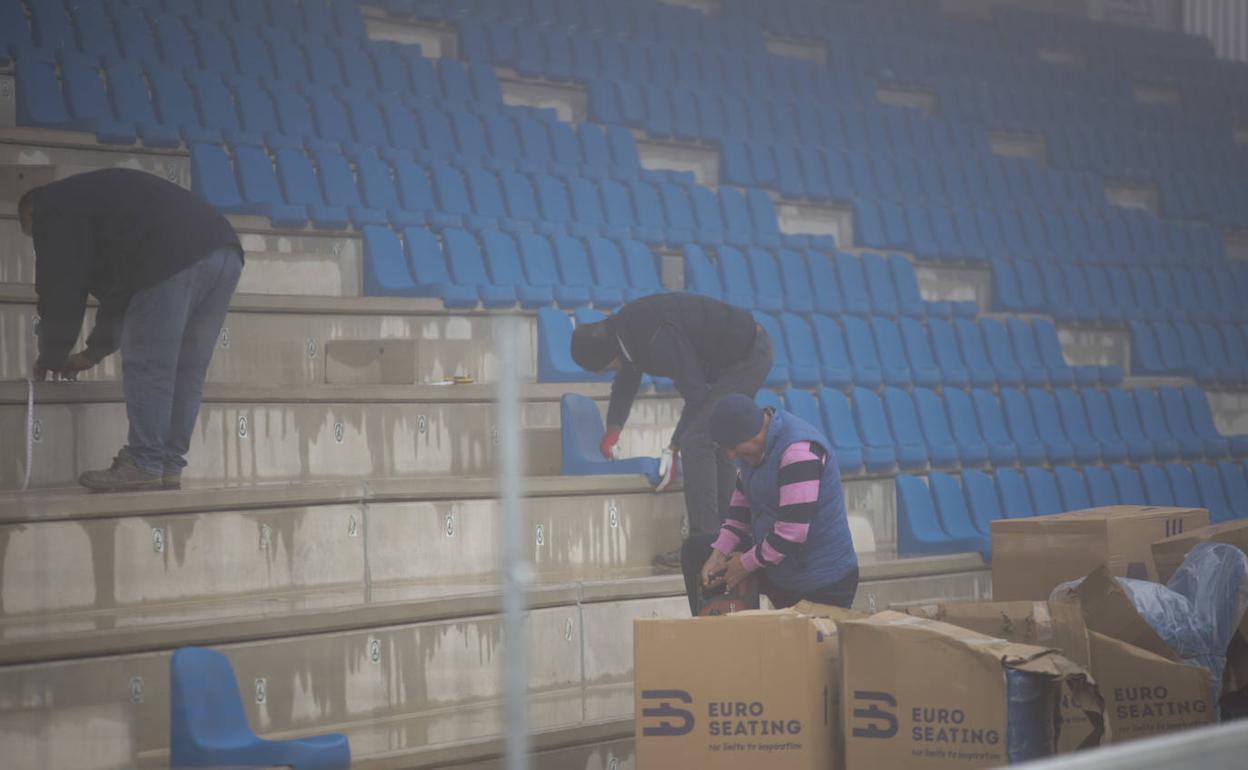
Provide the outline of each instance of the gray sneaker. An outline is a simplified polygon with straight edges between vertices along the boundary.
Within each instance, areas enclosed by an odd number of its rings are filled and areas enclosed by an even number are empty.
[[[681,568],[681,551],[678,549],[668,552],[659,554],[653,558],[653,564],[656,570],[665,571],[679,571]]]
[[[111,467],[105,470],[83,472],[78,478],[79,484],[93,491],[107,492],[156,490],[162,488],[162,476],[149,473],[137,467],[131,457],[123,450],[114,459]]]
[[[162,488],[168,490],[176,490],[181,489],[181,481],[182,469],[175,470],[165,470],[161,478]]]

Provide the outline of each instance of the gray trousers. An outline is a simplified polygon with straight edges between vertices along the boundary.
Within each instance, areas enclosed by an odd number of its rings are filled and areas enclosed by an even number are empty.
[[[772,344],[765,331],[759,327],[755,341],[749,353],[743,360],[723,371],[715,381],[710,383],[710,393],[697,412],[688,421],[679,442],[682,467],[684,496],[691,535],[717,533],[728,510],[730,498],[735,485],[736,467],[713,443],[709,434],[709,416],[715,402],[733,392],[753,397],[764,383],[772,366],[773,356]]]

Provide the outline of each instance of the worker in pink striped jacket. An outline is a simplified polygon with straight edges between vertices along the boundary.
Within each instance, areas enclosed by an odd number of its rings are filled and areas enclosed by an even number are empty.
[[[699,589],[732,588],[752,574],[759,576],[759,588],[778,609],[805,600],[845,607],[852,605],[859,577],[857,559],[848,525],[842,485],[831,443],[819,430],[787,411],[761,408],[747,396],[732,393],[716,402],[710,414],[710,437],[739,468],[728,514],[717,535],[692,535],[682,546],[682,567],[692,610],[696,608]]]

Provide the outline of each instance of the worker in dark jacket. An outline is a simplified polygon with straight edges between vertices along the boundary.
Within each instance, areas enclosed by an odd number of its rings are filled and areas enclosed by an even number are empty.
[[[43,380],[50,371],[72,376],[87,370],[120,347],[129,429],[128,441],[109,469],[82,473],[79,482],[96,491],[178,488],[201,401],[203,381],[243,265],[243,250],[231,224],[207,203],[185,189],[152,174],[128,169],[106,169],[77,175],[30,190],[18,202],[22,232],[34,239],[39,318],[39,355],[33,366],[34,378]],[[82,350],[71,353],[82,326],[89,294],[100,302],[93,328]]]
[[[707,429],[710,407],[725,394],[738,393],[752,397],[765,381],[772,364],[772,345],[765,331],[757,325],[749,311],[703,296],[681,293],[664,293],[646,297],[627,304],[603,322],[578,326],[573,334],[571,352],[578,365],[591,372],[615,370],[601,453],[610,459],[644,374],[671,378],[686,402],[661,466],[660,490],[673,478],[680,457],[689,530],[692,534],[716,533],[727,510],[735,479],[735,466],[715,449]],[[680,563],[678,550],[658,557],[660,565],[676,569]]]

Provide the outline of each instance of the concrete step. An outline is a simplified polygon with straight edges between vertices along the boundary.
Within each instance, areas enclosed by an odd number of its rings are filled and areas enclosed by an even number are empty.
[[[442,474],[460,476],[489,475],[496,471],[498,432],[492,388],[484,385],[442,386],[367,386],[253,387],[207,384],[203,403],[188,455],[187,481],[221,484],[399,477]],[[44,383],[37,387],[32,487],[69,487],[83,471],[108,466],[127,434],[125,408],[118,383]],[[527,472],[537,475],[558,475],[558,454],[549,451],[559,426],[559,395],[578,389],[561,385],[529,385],[531,395],[522,406],[522,429],[532,432]],[[0,383],[0,490],[19,488],[25,472],[27,391],[24,383]],[[680,401],[667,397],[642,397],[635,404],[621,449],[627,455],[659,455],[679,417]]]
[[[447,313],[438,301],[395,298],[335,298],[236,294],[219,338],[206,381],[225,384],[304,385],[353,382],[360,384],[422,384],[442,382],[461,374],[482,383],[497,379],[496,315],[487,313]],[[0,380],[25,378],[37,353],[35,293],[32,286],[0,283]],[[337,366],[331,366],[335,342],[384,341],[388,346],[403,345],[410,347],[406,372],[392,373],[390,382],[382,383],[379,369],[370,383],[371,358],[359,362],[340,345]],[[521,317],[513,342],[518,354],[518,374],[523,381],[536,382],[537,336],[535,316]],[[81,375],[83,381],[115,381],[121,378],[121,355],[107,357],[99,366]],[[81,338],[85,340],[94,322],[94,309],[88,311]]]

